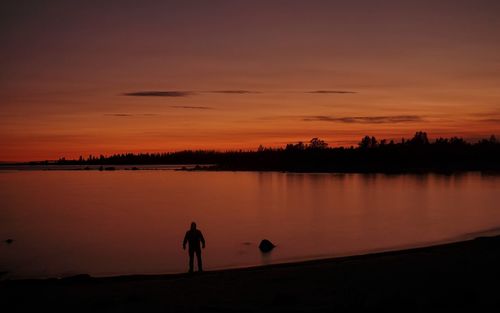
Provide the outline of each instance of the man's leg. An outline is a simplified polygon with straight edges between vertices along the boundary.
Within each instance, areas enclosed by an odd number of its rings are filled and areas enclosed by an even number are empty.
[[[201,249],[197,249],[196,252],[198,268],[198,271],[201,272],[203,271],[202,266],[202,260],[201,253]]]
[[[189,249],[189,272],[191,273],[193,272],[194,262],[194,252],[196,252],[192,249]]]

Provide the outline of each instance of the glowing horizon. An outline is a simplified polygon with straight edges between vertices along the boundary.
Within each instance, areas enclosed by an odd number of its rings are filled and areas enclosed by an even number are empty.
[[[411,138],[416,131],[426,131],[430,138],[458,136],[470,141],[500,135],[500,43],[497,39],[500,28],[500,3],[483,0],[464,3],[455,1],[425,2],[385,1],[375,4],[370,1],[294,1],[269,3],[264,1],[240,2],[188,3],[181,1],[141,3],[125,1],[96,4],[81,2],[8,3],[2,5],[0,37],[5,46],[0,53],[2,70],[0,78],[0,161],[50,160],[92,155],[136,152],[168,152],[193,149],[223,150],[256,149],[259,145],[275,147],[319,137],[333,146],[355,146],[363,136],[368,135],[383,139]]]

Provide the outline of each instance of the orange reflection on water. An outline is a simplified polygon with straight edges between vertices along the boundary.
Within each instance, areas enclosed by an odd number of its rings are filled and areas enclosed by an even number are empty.
[[[451,176],[431,175],[394,175],[257,173],[253,172],[190,172],[144,170],[107,172],[91,171],[5,171],[0,173],[0,197],[2,204],[0,215],[0,239],[14,238],[14,243],[0,245],[0,271],[9,271],[8,277],[32,277],[61,276],[83,273],[98,275],[183,272],[187,269],[187,253],[182,250],[182,239],[191,221],[196,221],[207,241],[207,249],[203,251],[206,269],[255,265],[329,256],[348,255],[459,239],[471,233],[498,227],[500,223],[500,208],[496,200],[500,178],[473,173]],[[272,240],[278,247],[269,255],[263,256],[256,247],[263,237]]]

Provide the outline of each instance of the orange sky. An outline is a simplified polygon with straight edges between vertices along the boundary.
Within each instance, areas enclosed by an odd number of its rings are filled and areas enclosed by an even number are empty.
[[[493,134],[500,135],[500,53],[500,4],[496,1],[379,1],[272,1],[216,1],[204,2],[172,1],[144,2],[130,1],[100,2],[78,1],[66,2],[30,2],[2,4],[0,35],[2,46],[0,56],[0,161],[18,161],[77,157],[81,155],[132,152],[172,151],[184,149],[256,149],[260,143],[266,146],[282,146],[287,143],[319,137],[334,146],[355,144],[366,134],[384,138],[410,137],[418,130],[427,131],[431,137],[457,135],[473,140]]]

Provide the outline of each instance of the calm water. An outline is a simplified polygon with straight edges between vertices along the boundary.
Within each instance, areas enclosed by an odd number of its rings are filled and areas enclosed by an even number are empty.
[[[207,269],[274,263],[330,256],[348,255],[462,239],[483,231],[500,227],[499,176],[484,176],[478,173],[451,176],[431,175],[396,175],[255,173],[251,172],[182,172],[162,170],[104,172],[94,171],[0,171],[0,271],[8,271],[4,278],[63,276],[85,273],[93,275],[140,274],[182,272],[187,271],[187,256],[181,245],[184,234],[192,220],[197,222],[207,241],[203,259]],[[262,255],[257,247],[263,237],[276,243],[277,247],[270,255]],[[12,245],[2,242],[8,238],[14,238]]]

